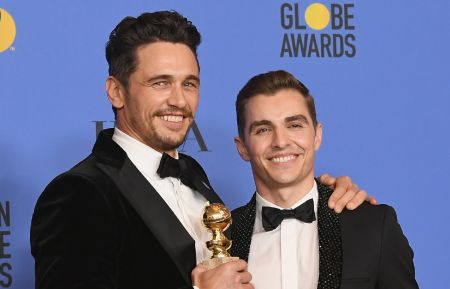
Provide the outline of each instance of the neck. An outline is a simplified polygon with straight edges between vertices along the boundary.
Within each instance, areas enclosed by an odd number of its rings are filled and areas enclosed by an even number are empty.
[[[276,185],[271,187],[267,186],[261,182],[256,181],[256,187],[258,192],[263,198],[272,203],[282,208],[290,208],[306,195],[313,187],[314,183],[314,179],[313,175],[308,178],[297,184],[292,185],[282,186]]]

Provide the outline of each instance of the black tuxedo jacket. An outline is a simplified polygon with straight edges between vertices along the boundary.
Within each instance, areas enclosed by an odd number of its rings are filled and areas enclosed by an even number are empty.
[[[332,191],[325,186],[318,182],[319,199],[318,210],[319,256],[319,278],[318,289],[340,288],[345,289],[364,289],[368,288],[395,289],[418,288],[415,278],[413,259],[413,253],[397,221],[395,211],[391,207],[384,205],[373,206],[365,203],[353,211],[344,211],[340,216],[328,208],[327,203]],[[231,230],[233,245],[231,249],[231,254],[247,261],[248,259],[253,229],[255,221],[256,200],[254,195],[248,204],[233,211],[233,223]]]
[[[133,289],[168,288],[192,288],[191,271],[196,265],[194,241],[165,202],[128,158],[125,152],[111,139],[114,130],[110,129],[101,132],[90,155],[69,171],[55,178],[42,193],[36,204],[31,226],[31,251],[35,258],[36,288],[43,289]],[[194,169],[203,177],[203,181],[211,187],[203,170],[197,162]],[[222,202],[212,190],[210,202]],[[189,157],[180,153],[180,159]]]

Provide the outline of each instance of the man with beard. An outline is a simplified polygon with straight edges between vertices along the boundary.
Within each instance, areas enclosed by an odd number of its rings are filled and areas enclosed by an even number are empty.
[[[246,262],[241,260],[229,263],[209,271],[194,266],[210,256],[204,244],[209,238],[208,231],[201,225],[200,214],[206,202],[222,202],[213,190],[202,167],[191,157],[177,152],[177,148],[184,140],[197,108],[200,82],[196,49],[200,42],[200,35],[194,25],[178,13],[163,11],[124,18],[111,33],[106,48],[106,56],[109,66],[109,76],[106,82],[106,91],[116,116],[116,127],[101,132],[89,156],[71,169],[55,178],[46,188],[36,204],[31,227],[31,250],[35,259],[36,289],[100,289],[191,288],[195,285],[202,289],[241,288],[252,288],[250,275],[246,270]],[[366,193],[355,190],[348,179],[343,177],[335,206],[338,210],[351,199],[357,205],[363,201]],[[347,187],[351,190],[344,194]]]

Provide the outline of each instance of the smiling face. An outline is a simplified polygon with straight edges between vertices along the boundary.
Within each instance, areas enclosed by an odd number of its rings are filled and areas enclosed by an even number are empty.
[[[116,79],[110,76],[107,81],[106,88],[111,103],[117,110],[116,125],[120,130],[160,152],[165,152],[173,156],[177,147],[183,143],[190,125],[193,120],[198,105],[199,89],[199,70],[195,56],[188,46],[179,43],[161,42],[156,42],[139,47],[136,52],[137,66],[135,71],[130,75],[127,89]]]
[[[263,195],[273,193],[284,188],[296,188],[300,194],[310,189],[314,181],[314,155],[321,145],[322,129],[320,123],[315,127],[308,111],[305,99],[296,89],[283,89],[272,95],[257,95],[250,98],[245,106],[245,116],[244,135],[235,139],[236,146],[242,158],[251,163],[254,179],[259,193]]]

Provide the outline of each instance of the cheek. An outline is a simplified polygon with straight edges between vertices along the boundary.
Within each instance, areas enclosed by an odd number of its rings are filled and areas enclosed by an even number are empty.
[[[249,155],[251,159],[259,159],[264,158],[265,151],[267,146],[266,145],[264,141],[265,140],[260,139],[256,142],[252,142],[247,146],[247,150]]]
[[[160,97],[159,98],[154,95],[148,95],[148,96],[140,101],[139,106],[138,108],[143,115],[151,117],[155,112],[164,108],[164,101],[165,100]]]
[[[139,119],[142,124],[145,125],[152,121],[154,112],[151,108],[154,106],[150,104],[142,102],[135,102],[131,111],[130,110],[131,116],[132,118]]]
[[[304,132],[300,132],[294,136],[293,137],[293,138],[298,146],[305,149],[310,148],[314,148],[315,150],[315,134],[311,132],[302,131]]]
[[[192,110],[195,113],[197,109],[199,101],[199,97],[197,93],[190,95],[187,101],[189,105],[189,106]]]

